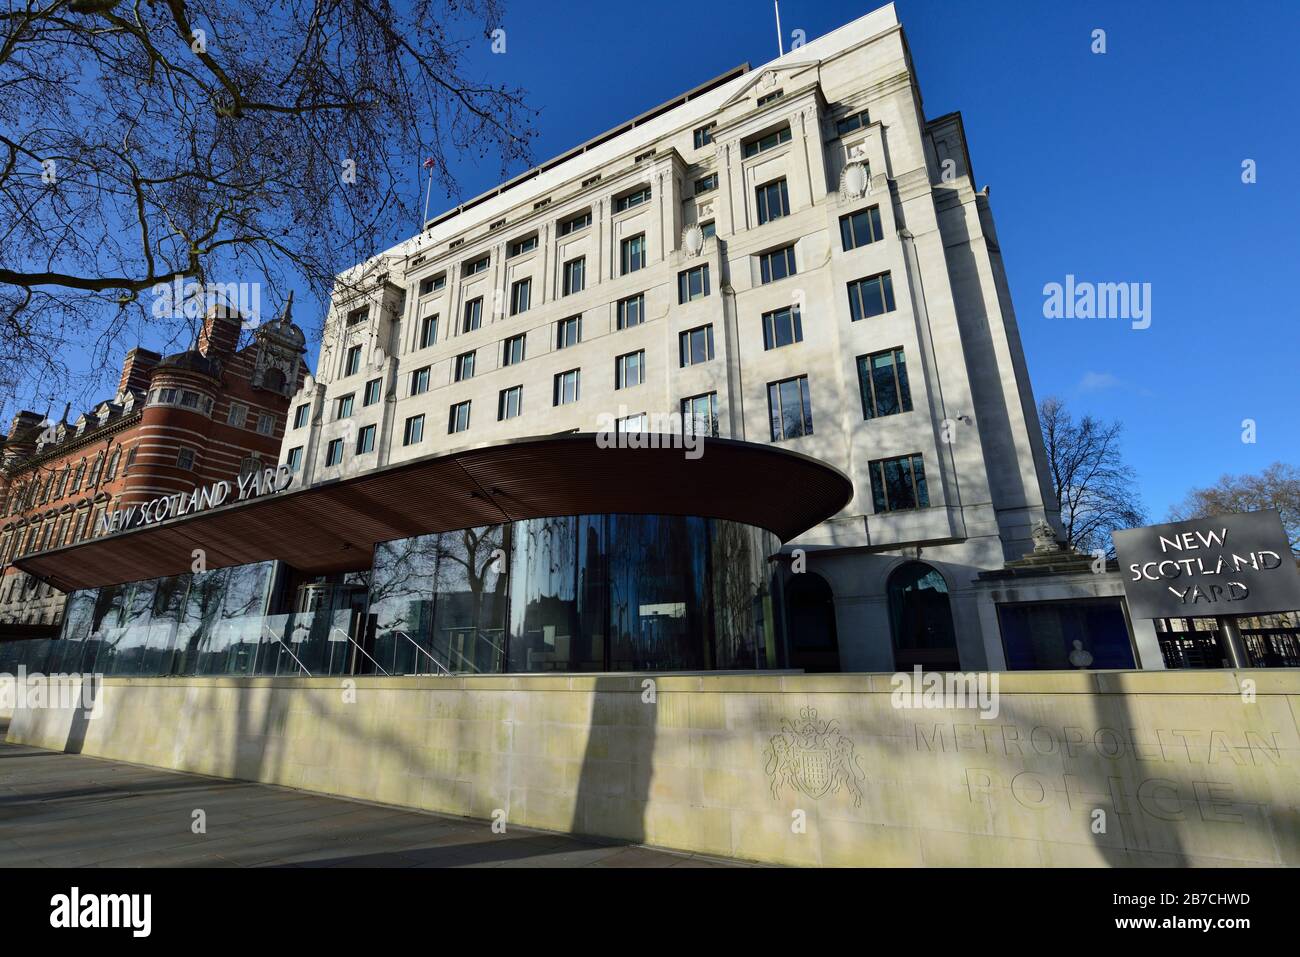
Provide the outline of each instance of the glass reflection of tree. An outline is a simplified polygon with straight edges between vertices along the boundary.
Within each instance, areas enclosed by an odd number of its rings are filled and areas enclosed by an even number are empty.
[[[225,595],[227,575],[225,569],[196,573],[192,577],[176,645],[182,650],[176,669],[177,674],[209,674],[205,658],[211,657],[210,638],[221,613],[222,602]]]
[[[749,527],[726,521],[713,521],[712,526],[712,542],[711,583],[716,630],[714,667],[725,669],[763,668],[766,663],[766,643],[764,634],[766,589],[763,584],[765,556],[758,554],[760,535]]]

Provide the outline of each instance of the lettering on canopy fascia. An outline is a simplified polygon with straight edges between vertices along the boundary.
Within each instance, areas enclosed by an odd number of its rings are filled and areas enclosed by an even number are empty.
[[[241,502],[265,495],[283,492],[292,484],[294,472],[286,463],[278,467],[251,472],[235,481],[223,480],[195,489],[191,492],[159,497],[142,504],[132,504],[101,516],[100,535],[108,535],[135,528],[158,524],[171,519],[221,506],[230,502]]]

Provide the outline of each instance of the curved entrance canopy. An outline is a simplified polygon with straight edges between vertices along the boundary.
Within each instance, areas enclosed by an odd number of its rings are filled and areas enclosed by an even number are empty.
[[[689,459],[679,436],[637,434],[640,441],[663,447],[603,447],[593,432],[515,441],[422,458],[345,479],[229,505],[19,558],[14,565],[67,591],[150,579],[192,571],[195,549],[202,549],[208,569],[277,559],[312,575],[370,567],[375,543],[430,533],[499,524],[524,519],[579,514],[648,514],[696,516],[729,520],[766,529],[785,542],[840,511],[852,498],[852,483],[841,471],[808,456],[769,446],[726,439],[703,439]]]

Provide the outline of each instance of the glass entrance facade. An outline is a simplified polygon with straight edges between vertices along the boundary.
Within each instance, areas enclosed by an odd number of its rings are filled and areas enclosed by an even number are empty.
[[[481,674],[485,673],[736,670],[775,668],[786,664],[779,565],[769,560],[780,548],[775,536],[760,529],[715,518],[646,515],[582,515],[534,519],[378,543],[371,568],[305,582],[285,565],[271,562],[78,592],[71,596],[60,639],[0,646],[0,656],[31,671],[147,675]]]

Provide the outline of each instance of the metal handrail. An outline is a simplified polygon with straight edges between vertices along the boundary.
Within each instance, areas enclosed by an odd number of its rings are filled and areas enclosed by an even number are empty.
[[[394,633],[400,635],[408,640],[416,649],[422,653],[439,669],[447,676],[452,676],[452,672],[443,665],[429,652],[421,646],[408,634],[401,630],[393,629]]]
[[[303,664],[283,640],[277,635],[263,622],[262,625],[262,637],[270,636],[279,643],[295,662],[304,673],[309,677],[313,677],[312,673]]]
[[[363,647],[352,638],[352,636],[342,629],[336,626],[331,626],[330,631],[332,633],[336,632],[344,636],[345,639],[350,642],[385,676],[391,676],[374,658],[367,653]]]

